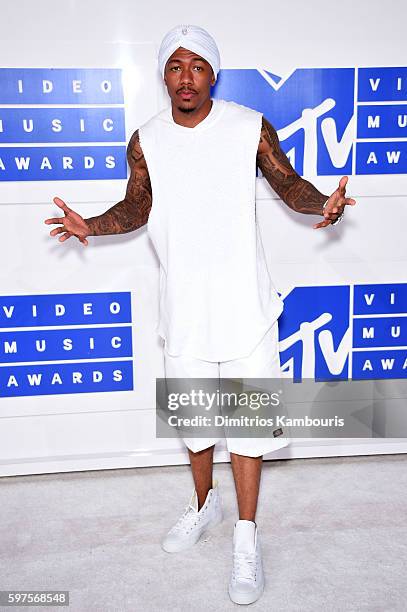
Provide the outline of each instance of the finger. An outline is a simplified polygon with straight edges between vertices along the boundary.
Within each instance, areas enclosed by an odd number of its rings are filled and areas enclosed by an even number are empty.
[[[341,197],[338,201],[336,207],[337,205],[337,208],[338,212],[342,212],[346,204],[347,205],[354,205],[357,203],[356,202],[353,198],[349,198]]]
[[[69,208],[63,200],[57,197],[54,197],[53,200],[54,203],[66,213],[66,214],[70,212],[70,210]]]
[[[45,220],[44,223],[47,224],[63,223],[65,219],[65,217],[59,217],[55,218],[50,218]]]
[[[342,196],[346,195],[345,194],[345,190],[348,180],[348,176],[344,176],[340,179],[339,186],[339,191]]]
[[[54,228],[54,229],[50,231],[50,236],[56,236],[56,235],[67,231],[65,227],[60,227],[58,228]]]
[[[314,225],[313,228],[316,229],[324,227],[331,224],[331,221],[329,220],[325,220],[319,223]]]
[[[70,232],[66,232],[66,233],[62,235],[59,239],[60,242],[63,242],[70,238],[73,234]]]
[[[79,238],[80,242],[85,246],[88,246],[88,242],[84,237],[83,239]]]

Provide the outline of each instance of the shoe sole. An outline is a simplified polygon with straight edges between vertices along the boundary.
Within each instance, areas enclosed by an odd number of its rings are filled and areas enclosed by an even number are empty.
[[[170,553],[174,553],[183,551],[193,547],[196,543],[197,544],[204,533],[220,524],[223,520],[223,512],[221,511],[219,516],[213,521],[208,524],[206,528],[202,531],[197,540],[191,543],[188,543],[183,546],[179,547],[175,549],[168,549],[164,547],[163,543],[161,543],[161,547],[165,552]]]
[[[259,592],[253,593],[237,593],[239,594],[234,593],[230,585],[228,590],[230,599],[235,603],[245,605],[253,603],[259,599],[263,593],[264,589],[264,582]]]

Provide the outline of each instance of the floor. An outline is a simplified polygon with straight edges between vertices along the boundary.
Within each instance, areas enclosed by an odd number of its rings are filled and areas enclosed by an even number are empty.
[[[182,612],[217,612],[247,608],[231,603],[227,591],[231,562],[233,525],[238,516],[230,463],[217,463],[213,473],[218,480],[225,513],[223,523],[206,533],[191,550],[176,554],[165,553],[160,546],[160,540],[182,512],[193,490],[190,466],[172,466],[2,478],[0,482],[0,589],[70,590],[70,610],[77,612],[160,612],[170,610]],[[257,516],[267,588],[261,598],[248,609],[278,612],[406,611],[407,604],[407,456],[403,455],[372,456],[265,461]],[[19,607],[14,610],[67,610],[55,607]]]

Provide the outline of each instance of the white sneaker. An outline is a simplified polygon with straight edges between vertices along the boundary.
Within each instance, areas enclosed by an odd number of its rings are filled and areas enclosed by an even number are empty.
[[[249,604],[254,602],[261,596],[264,589],[264,578],[261,555],[257,526],[254,522],[245,520],[238,520],[235,525],[234,529],[233,544],[233,566],[232,573],[229,585],[229,596],[234,603],[241,604]]]
[[[218,524],[222,521],[223,517],[217,479],[213,481],[213,488],[209,490],[204,504],[198,512],[198,499],[195,489],[194,489],[189,503],[181,517],[164,538],[161,545],[166,552],[178,552],[190,548],[198,541],[200,537],[208,528]]]

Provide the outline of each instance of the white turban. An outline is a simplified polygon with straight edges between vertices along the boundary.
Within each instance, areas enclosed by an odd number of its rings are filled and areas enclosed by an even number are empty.
[[[207,61],[211,65],[216,79],[220,68],[220,56],[218,48],[215,41],[209,33],[201,27],[193,25],[178,25],[167,33],[163,39],[159,51],[158,61],[160,71],[164,79],[164,71],[166,63],[175,50],[182,47],[196,53]]]

